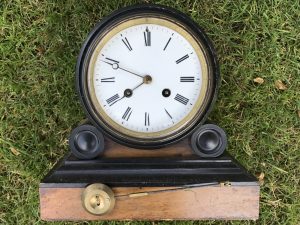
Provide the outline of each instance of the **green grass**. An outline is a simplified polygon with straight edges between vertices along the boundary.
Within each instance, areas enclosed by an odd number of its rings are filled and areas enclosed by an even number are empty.
[[[257,222],[246,221],[240,222],[217,222],[221,224],[300,224],[299,168],[300,154],[300,87],[300,3],[296,1],[281,0],[265,1],[174,1],[169,0],[156,3],[173,6],[191,16],[207,33],[214,43],[217,50],[221,67],[222,83],[218,100],[214,110],[211,115],[211,119],[227,131],[229,138],[229,151],[252,173],[265,173],[264,183],[261,187],[260,218]],[[112,0],[108,1],[62,1],[46,0],[42,1],[2,0],[0,6],[0,224],[38,224],[43,223],[39,218],[38,186],[41,179],[64,153],[68,151],[67,138],[72,128],[85,117],[75,93],[74,78],[76,58],[82,43],[96,22],[116,9],[137,2]],[[276,80],[282,80],[286,86],[287,90],[277,90],[274,84]],[[266,81],[259,85],[252,81],[257,77],[261,77]],[[177,222],[177,224],[202,224],[202,222]],[[204,224],[216,224],[211,221]],[[21,154],[14,154],[15,150]]]

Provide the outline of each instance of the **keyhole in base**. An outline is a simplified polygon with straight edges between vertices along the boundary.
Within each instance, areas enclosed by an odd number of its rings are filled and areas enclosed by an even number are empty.
[[[100,195],[94,195],[90,200],[90,206],[95,209],[103,208],[105,203],[103,197]]]
[[[101,200],[97,194],[96,197],[96,205],[99,206],[100,206],[101,202]]]

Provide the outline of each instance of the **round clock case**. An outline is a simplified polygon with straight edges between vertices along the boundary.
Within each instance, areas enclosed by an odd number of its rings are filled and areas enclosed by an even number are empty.
[[[76,83],[78,94],[84,109],[89,119],[99,130],[112,139],[117,142],[130,147],[152,149],[159,148],[177,142],[191,134],[200,126],[204,123],[216,99],[219,82],[219,69],[216,55],[212,44],[202,29],[186,15],[174,9],[164,6],[158,5],[146,4],[144,5],[136,5],[124,8],[116,11],[98,23],[88,36],[81,49],[78,59],[76,69]],[[177,29],[187,33],[190,39],[192,38],[193,43],[197,43],[198,47],[197,52],[201,66],[206,71],[206,86],[200,88],[205,90],[202,98],[197,107],[192,108],[191,113],[187,114],[184,118],[172,127],[158,132],[138,131],[133,131],[114,122],[98,103],[96,95],[90,86],[89,68],[91,61],[96,60],[94,55],[97,48],[110,33],[116,29],[120,30],[123,24],[129,24],[133,21],[138,21],[145,20],[147,24],[157,21],[159,25],[169,24]],[[165,93],[162,93],[164,97],[169,97],[168,89],[164,89]],[[132,49],[131,45],[124,43],[130,52]],[[110,65],[118,67],[118,63],[113,65],[114,61],[110,61]],[[147,117],[145,113],[145,126]],[[184,57],[175,62],[180,62]],[[144,82],[147,82],[144,77]],[[200,60],[201,56],[203,61]]]

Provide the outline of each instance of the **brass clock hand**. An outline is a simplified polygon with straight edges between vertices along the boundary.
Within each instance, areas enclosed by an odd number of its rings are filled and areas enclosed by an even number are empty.
[[[117,69],[119,69],[134,75],[139,77],[143,78],[143,76],[135,73],[123,68],[121,68],[117,62],[113,63],[108,62],[103,60],[100,60],[112,66],[112,68],[116,70]]]
[[[137,74],[127,70],[123,68],[119,67],[119,69],[120,69],[127,72],[137,76],[143,78],[143,76]]]
[[[152,81],[152,77],[150,75],[146,75],[143,77],[143,81],[135,87],[132,89],[126,89],[124,92],[124,96],[127,97],[131,97],[134,90],[135,90],[141,86],[141,85],[146,84],[150,84]]]
[[[138,85],[132,89],[130,90],[133,91],[135,90],[143,84],[145,83],[143,79],[143,82]]]
[[[123,96],[119,99],[115,101],[111,104],[109,105],[111,106],[115,104],[117,102],[125,98],[126,97],[131,97],[133,92],[133,90],[135,90],[143,84],[145,83],[143,79],[143,82],[142,82],[132,89],[126,89],[124,92]]]

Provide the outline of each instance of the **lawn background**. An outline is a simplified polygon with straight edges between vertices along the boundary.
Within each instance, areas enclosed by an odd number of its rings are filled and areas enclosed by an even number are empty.
[[[300,1],[227,1],[204,1],[155,1],[158,3],[174,7],[192,17],[207,33],[214,43],[217,51],[221,68],[222,84],[218,100],[210,118],[227,131],[229,139],[229,150],[251,173],[265,175],[261,185],[260,218],[257,222],[245,221],[232,223],[237,224],[299,224],[300,204],[299,190],[300,102]],[[96,22],[116,9],[139,1],[79,1],[73,0],[65,1],[53,0],[43,1],[1,0],[0,5],[0,163],[0,224],[40,224],[38,208],[38,186],[41,179],[68,150],[67,138],[71,130],[85,117],[75,92],[74,83],[74,75],[76,59],[82,43]],[[231,222],[177,222],[177,224],[231,224]],[[285,90],[279,90],[274,83],[278,80],[282,80]],[[258,77],[265,79],[263,85],[252,81]],[[123,222],[110,224],[130,224],[133,222]]]

